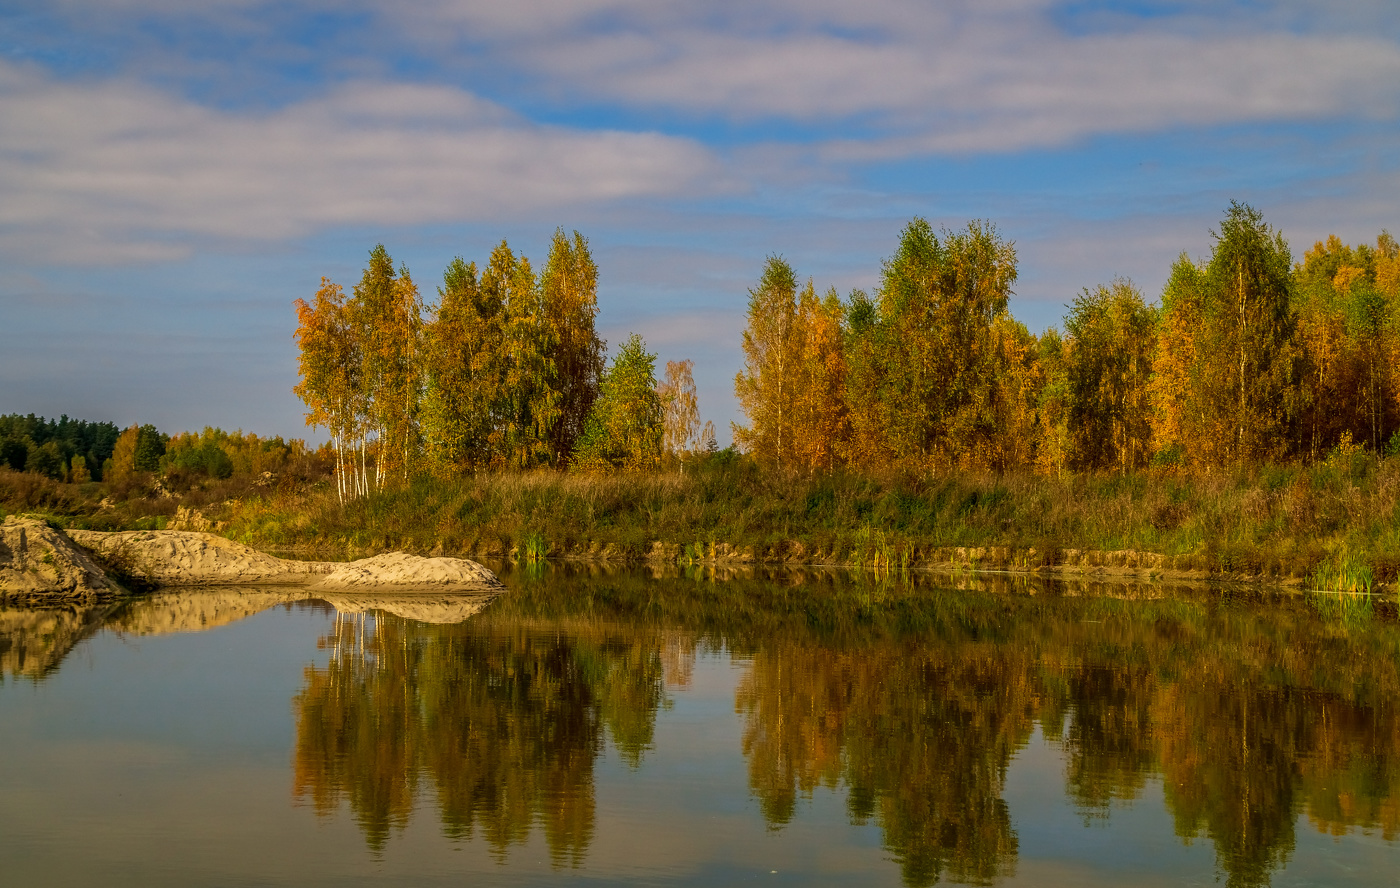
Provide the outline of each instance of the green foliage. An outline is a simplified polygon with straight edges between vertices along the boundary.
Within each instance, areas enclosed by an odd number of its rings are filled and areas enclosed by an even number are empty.
[[[278,438],[261,441],[255,436],[245,436],[240,432],[230,435],[219,429],[206,427],[202,434],[182,434],[171,438],[160,463],[162,473],[168,475],[202,476],[215,479],[227,479],[235,473],[235,455],[245,466],[243,474],[253,473],[255,462],[257,471],[275,471],[285,459],[289,448]],[[267,459],[257,459],[256,455],[281,451],[277,456]]]
[[[664,412],[656,388],[655,355],[646,351],[645,344],[639,335],[633,333],[624,344],[603,378],[600,394],[594,405],[572,461],[574,467],[587,471],[614,468],[644,470],[656,467],[662,454]]]
[[[150,472],[156,471],[159,467],[161,457],[165,452],[167,437],[158,431],[154,425],[146,424],[139,427],[136,440],[134,459],[134,464],[137,471]]]
[[[26,466],[27,470],[58,480],[63,480],[67,466],[64,457],[56,441],[51,440],[29,451]]]
[[[7,465],[18,472],[32,467],[27,464],[30,452],[51,443],[50,453],[55,451],[64,466],[70,465],[73,457],[81,455],[89,469],[100,475],[100,466],[111,457],[115,443],[121,431],[114,423],[74,420],[65,415],[56,420],[48,420],[31,414],[25,415],[12,414],[0,416],[0,465]],[[44,473],[50,477],[63,478],[63,471],[53,469],[50,459],[42,458],[46,469]]]
[[[916,218],[906,227],[894,256],[885,263],[874,318],[866,305],[854,304],[847,401],[852,427],[851,463],[860,464],[903,462],[926,468],[989,465],[997,433],[995,388],[1003,371],[1003,352],[995,346],[992,322],[1003,314],[1017,273],[1014,247],[989,223],[973,222],[963,231],[944,231],[940,240],[926,220]]]
[[[1064,321],[1069,347],[1064,350],[1065,424],[1073,431],[1069,446],[1069,464],[1078,470],[1112,468],[1124,472],[1144,466],[1152,450],[1148,390],[1156,332],[1156,316],[1129,281],[1119,280],[1111,286],[1084,291],[1073,303]]]
[[[497,381],[494,351],[499,332],[500,301],[483,293],[478,284],[476,265],[457,256],[445,271],[436,315],[425,331],[425,393],[422,413],[424,438],[429,470],[444,477],[490,462],[488,438],[491,429]]]
[[[735,394],[749,422],[748,426],[732,425],[735,446],[762,462],[780,467],[790,462],[794,443],[794,427],[796,372],[800,356],[795,335],[797,307],[797,278],[790,265],[779,256],[769,256],[757,286],[749,291],[748,322],[741,338],[746,367],[735,378]]]
[[[548,545],[543,535],[536,530],[526,535],[521,545],[520,556],[521,560],[529,564],[541,563],[545,560],[548,550]]]

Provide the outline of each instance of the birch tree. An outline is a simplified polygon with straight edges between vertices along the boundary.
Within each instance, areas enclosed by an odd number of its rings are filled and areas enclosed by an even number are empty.
[[[1072,431],[1070,459],[1073,467],[1082,470],[1113,468],[1124,474],[1145,465],[1151,455],[1151,411],[1148,393],[1156,335],[1156,313],[1144,303],[1139,291],[1128,280],[1116,280],[1109,286],[1084,291],[1074,301],[1064,322],[1070,343],[1063,356],[1068,391],[1068,425]]]
[[[797,282],[792,269],[781,257],[770,255],[757,287],[749,291],[748,323],[742,339],[746,367],[735,377],[735,394],[748,421],[747,426],[733,425],[734,443],[762,463],[782,468],[792,462],[795,384],[794,377],[799,358],[795,336]]]
[[[292,389],[309,408],[304,417],[308,426],[327,428],[335,454],[337,493],[341,500],[366,493],[367,480],[363,471],[363,451],[367,406],[363,385],[362,344],[350,322],[343,289],[324,277],[312,304],[298,298],[295,303],[299,324],[295,334],[299,349],[299,383]],[[358,469],[355,458],[358,453],[361,458]]]
[[[604,345],[595,332],[598,272],[589,252],[587,240],[577,231],[567,238],[561,228],[555,230],[546,264],[540,280],[543,323],[550,327],[551,358],[558,399],[555,408],[557,415],[548,434],[551,461],[561,465],[573,451],[598,392],[605,363]]]
[[[396,273],[391,258],[382,244],[374,248],[349,305],[351,322],[362,345],[364,391],[368,394],[368,420],[375,437],[375,486],[383,488],[391,473],[406,481],[411,472],[418,443],[418,410],[421,393],[421,303],[417,289],[405,267]]]
[[[904,462],[930,470],[976,463],[997,432],[993,398],[1002,355],[992,333],[993,321],[1004,314],[1017,273],[1014,244],[1002,239],[991,223],[971,222],[963,231],[944,231],[940,238],[925,219],[916,218],[905,228],[894,256],[885,263],[877,301],[857,300],[852,303],[851,385],[847,396],[854,438],[852,450],[863,460]]]
[[[664,413],[662,450],[669,457],[679,457],[698,448],[696,436],[700,428],[697,393],[693,378],[693,360],[667,361],[665,378],[657,389]]]

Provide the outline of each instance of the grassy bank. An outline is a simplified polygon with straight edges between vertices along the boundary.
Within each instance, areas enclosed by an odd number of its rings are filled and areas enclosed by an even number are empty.
[[[180,508],[195,509],[217,532],[261,548],[355,554],[391,549],[514,558],[573,557],[690,562],[729,561],[832,563],[887,570],[947,562],[955,549],[979,566],[1035,568],[1074,562],[1076,550],[1154,552],[1175,570],[1322,582],[1338,590],[1394,581],[1400,566],[1400,460],[1353,452],[1312,466],[1259,467],[1192,478],[1167,472],[1049,478],[1034,476],[867,477],[848,474],[808,477],[761,469],[743,457],[721,455],[681,472],[649,475],[482,474],[446,482],[424,479],[341,506],[325,481],[303,479],[294,484],[225,482],[172,495],[133,485],[121,497],[99,485],[65,485],[15,473],[0,473],[0,502],[7,511],[38,511],[59,523],[103,529],[171,526]],[[183,513],[179,526],[191,527],[191,513]]]

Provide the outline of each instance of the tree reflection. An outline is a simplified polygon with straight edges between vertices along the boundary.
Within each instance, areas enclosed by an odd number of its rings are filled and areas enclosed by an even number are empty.
[[[749,759],[750,784],[771,827],[792,819],[797,794],[846,781],[851,815],[858,823],[874,817],[884,829],[886,846],[900,863],[907,884],[928,886],[945,874],[959,881],[985,883],[1013,869],[1017,844],[1001,792],[1010,758],[1032,733],[1035,690],[1024,664],[1006,664],[992,647],[973,652],[898,646],[852,653],[784,643],[758,653],[738,691],[737,706],[745,714],[744,750]]]
[[[542,827],[555,865],[580,865],[594,831],[593,767],[606,728],[624,759],[635,764],[651,742],[656,710],[662,699],[661,662],[654,643],[605,631],[544,632],[519,624],[501,626],[486,621],[438,627],[381,614],[371,621],[341,618],[322,644],[332,652],[327,666],[306,668],[304,688],[294,701],[298,717],[294,794],[328,814],[347,802],[372,850],[381,850],[393,829],[404,827],[415,805],[420,780],[433,788],[445,834],[462,840],[480,834],[496,854],[526,840],[537,821]]]
[[[1209,838],[1228,885],[1265,885],[1290,859],[1301,810],[1321,830],[1337,834],[1360,827],[1395,837],[1400,803],[1400,735],[1392,702],[1400,688],[1394,651],[1395,624],[1374,627],[1381,637],[1346,637],[1302,609],[1225,608],[1216,603],[1049,600],[968,594],[921,597],[912,592],[873,621],[859,598],[851,603],[844,623],[823,603],[821,629],[759,643],[737,693],[751,788],[771,829],[794,819],[797,799],[818,787],[846,785],[853,820],[876,819],[909,885],[928,885],[942,879],[983,885],[1013,870],[1018,847],[1002,792],[1007,765],[1038,724],[1064,750],[1066,797],[1089,819],[1107,819],[1114,804],[1136,800],[1149,779],[1160,779],[1179,836]]]
[[[1146,594],[1078,597],[1057,589],[1003,590],[965,579],[963,590],[918,585],[877,590],[813,573],[801,583],[742,577],[721,582],[627,576],[576,577],[551,569],[461,626],[431,626],[380,616],[369,626],[344,619],[325,640],[330,662],[309,669],[299,697],[296,794],[326,812],[348,803],[373,849],[406,823],[419,797],[434,798],[448,836],[482,838],[500,855],[540,825],[556,865],[582,864],[594,832],[594,763],[608,737],[625,763],[642,766],[667,687],[687,684],[697,649],[728,652],[746,664],[735,697],[750,790],[770,830],[801,818],[801,801],[822,787],[844,793],[852,821],[877,825],[907,884],[991,883],[1015,870],[1018,852],[1015,816],[1005,798],[1007,768],[1037,728],[1063,752],[1065,797],[1084,818],[1102,823],[1158,780],[1178,836],[1212,843],[1223,882],[1263,886],[1291,859],[1299,827],[1336,835],[1359,829],[1400,836],[1400,627],[1388,616],[1359,634],[1325,622],[1300,602],[1271,598],[1261,606],[1206,596],[1151,601]]]
[[[1088,817],[1107,817],[1112,802],[1135,800],[1155,767],[1154,728],[1151,711],[1155,679],[1150,669],[1143,663],[1080,663],[1066,670],[1064,678],[1072,716],[1064,738],[1067,792],[1075,806]]]

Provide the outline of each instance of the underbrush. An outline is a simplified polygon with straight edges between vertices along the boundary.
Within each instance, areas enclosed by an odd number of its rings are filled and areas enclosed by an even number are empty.
[[[1148,472],[1130,475],[1016,476],[865,474],[796,475],[763,468],[727,453],[675,471],[650,474],[481,473],[448,480],[426,478],[341,504],[328,479],[234,479],[170,490],[149,477],[122,490],[99,484],[68,485],[0,469],[0,510],[38,512],[64,525],[108,529],[154,526],[174,520],[178,509],[195,510],[216,531],[261,548],[321,550],[353,554],[389,549],[486,555],[537,561],[547,557],[663,558],[688,564],[731,559],[838,563],[880,570],[905,569],[953,547],[1034,550],[1039,564],[1054,563],[1064,550],[1139,551],[1174,557],[1176,565],[1206,572],[1312,580],[1345,552],[1350,575],[1363,569],[1374,584],[1393,583],[1400,564],[1400,457],[1378,458],[1362,454],[1309,466],[1261,466],[1198,476]]]

